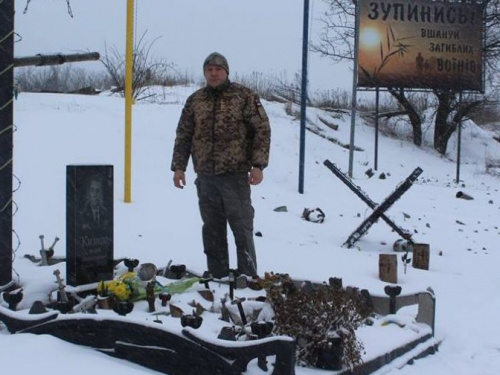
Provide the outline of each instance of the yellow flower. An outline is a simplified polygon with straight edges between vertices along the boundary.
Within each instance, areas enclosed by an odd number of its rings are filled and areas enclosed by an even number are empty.
[[[114,288],[113,292],[116,297],[120,300],[127,300],[129,299],[131,295],[131,291],[127,284],[120,282],[119,281]]]
[[[128,300],[131,296],[132,292],[131,288],[128,283],[122,280],[118,279],[119,280],[114,280],[106,282],[100,282],[97,289],[99,293],[100,292],[108,294],[113,295],[118,299],[123,301]]]

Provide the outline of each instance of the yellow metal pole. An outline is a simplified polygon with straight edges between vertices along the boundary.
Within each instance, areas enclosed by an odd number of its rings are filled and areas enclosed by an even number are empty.
[[[132,93],[133,71],[133,53],[134,21],[134,0],[127,0],[126,42],[126,61],[125,84],[125,161],[124,180],[125,184],[124,193],[124,201],[127,203],[131,203],[131,160],[132,138],[132,106],[133,102]]]

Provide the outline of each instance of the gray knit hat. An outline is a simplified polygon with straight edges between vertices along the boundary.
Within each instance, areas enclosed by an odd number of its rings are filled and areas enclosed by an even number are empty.
[[[204,62],[203,66],[203,70],[205,70],[206,66],[209,65],[214,65],[218,66],[222,68],[229,74],[229,68],[227,60],[223,55],[217,52],[214,52],[207,56],[207,57]]]

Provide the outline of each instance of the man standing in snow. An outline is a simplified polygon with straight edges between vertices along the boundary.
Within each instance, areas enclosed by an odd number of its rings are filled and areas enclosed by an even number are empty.
[[[244,86],[228,81],[229,67],[226,58],[215,51],[204,60],[203,69],[207,85],[194,93],[187,99],[178,124],[171,167],[175,187],[182,188],[186,185],[185,170],[191,155],[194,169],[197,175],[196,184],[201,216],[203,223],[202,234],[204,249],[207,259],[208,270],[216,279],[229,275],[229,259],[227,233],[228,223],[234,235],[237,252],[238,272],[250,276],[258,275],[253,235],[254,210],[251,204],[251,192],[250,185],[257,185],[263,181],[263,170],[268,164],[270,144],[270,126],[268,117],[257,94]]]

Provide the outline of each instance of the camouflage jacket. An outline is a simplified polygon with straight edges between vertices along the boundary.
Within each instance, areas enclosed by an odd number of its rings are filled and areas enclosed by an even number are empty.
[[[270,144],[270,126],[268,117],[257,95],[252,91],[244,86],[227,81],[216,88],[207,86],[195,92],[187,99],[178,123],[171,167],[171,171],[180,170],[185,171],[188,163],[189,157],[192,156],[194,170],[197,173],[214,175],[229,172],[247,172],[255,165],[266,167],[268,163]]]

